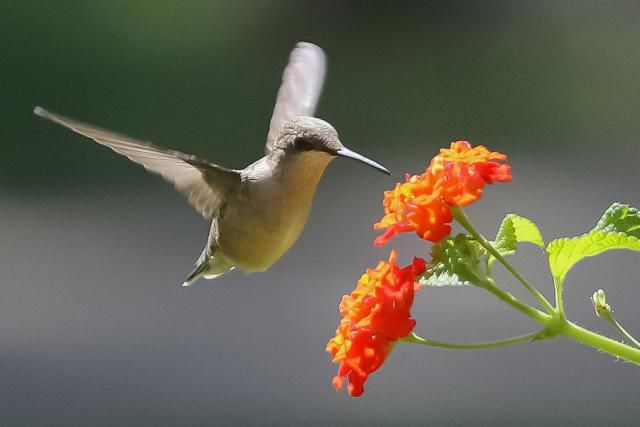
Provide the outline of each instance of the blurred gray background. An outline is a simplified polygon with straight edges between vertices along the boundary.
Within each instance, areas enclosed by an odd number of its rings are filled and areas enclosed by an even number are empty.
[[[363,269],[386,257],[390,248],[374,248],[372,224],[381,216],[381,193],[395,181],[355,163],[336,159],[322,180],[307,228],[294,248],[267,273],[251,275],[236,272],[189,289],[178,288],[204,244],[208,226],[168,184],[108,150],[32,115],[34,105],[238,168],[261,156],[274,97],[290,50],[299,39],[314,42],[327,50],[330,70],[318,114],[335,125],[346,145],[388,165],[400,179],[405,172],[420,172],[437,149],[458,138],[508,153],[515,181],[493,186],[468,213],[481,230],[492,236],[505,212],[518,212],[538,222],[546,239],[586,232],[614,199],[640,205],[638,162],[640,131],[640,10],[637,3],[593,1],[479,2],[95,1],[4,1],[0,2],[0,237],[0,425],[124,425],[299,424],[308,425],[635,425],[640,414],[639,369],[566,339],[475,352],[449,351],[399,344],[382,369],[370,377],[364,397],[354,400],[330,387],[336,369],[323,349],[339,321],[337,306],[341,295],[351,290]],[[455,341],[492,340],[529,332],[537,326],[477,289],[437,289],[419,294],[414,309],[419,335]],[[569,318],[607,334],[610,328],[594,317],[588,297],[603,286],[620,321],[632,331],[640,331],[638,254],[619,252],[578,264],[566,281]],[[543,253],[527,246],[513,262],[551,298],[552,293]],[[428,249],[412,235],[395,239],[403,263]],[[507,288],[531,301],[502,273]]]

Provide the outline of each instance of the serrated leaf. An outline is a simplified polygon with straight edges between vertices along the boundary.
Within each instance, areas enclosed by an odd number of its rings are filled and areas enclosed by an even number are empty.
[[[615,202],[607,209],[591,232],[579,237],[559,239],[551,242],[546,248],[549,255],[549,262],[552,273],[559,283],[557,285],[561,287],[565,276],[574,265],[585,257],[595,256],[608,250],[623,249],[640,251],[640,211],[628,205]]]
[[[486,255],[486,251],[480,245],[477,241],[471,239],[463,234],[459,234],[454,238],[448,237],[433,245],[431,253],[432,259],[428,264],[425,272],[420,279],[420,285],[440,287],[445,286],[467,286],[471,283],[475,283],[479,284],[486,276],[482,261]]]
[[[640,251],[640,239],[634,236],[621,232],[610,232],[595,230],[579,237],[558,239],[551,242],[546,249],[549,256],[549,263],[552,274],[561,284],[568,272],[575,264],[584,258],[598,255],[609,250],[624,249]]]
[[[528,219],[515,214],[507,214],[503,220],[497,233],[495,240],[492,244],[497,251],[502,255],[506,256],[512,254],[516,251],[518,243],[526,242],[534,244],[540,247],[544,247],[544,242],[541,234],[535,223]]]
[[[593,230],[609,232],[622,232],[630,236],[640,238],[640,212],[635,208],[629,206],[629,205],[616,202],[611,205],[605,212],[594,228]]]

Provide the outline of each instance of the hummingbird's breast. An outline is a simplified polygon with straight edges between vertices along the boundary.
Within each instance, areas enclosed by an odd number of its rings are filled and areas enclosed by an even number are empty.
[[[246,271],[264,271],[277,261],[298,239],[306,223],[319,180],[332,157],[326,153],[313,152],[297,154],[295,159],[280,159],[279,164],[270,163],[270,158],[263,158],[247,168],[247,174],[236,196],[229,199],[218,220],[219,233],[217,243],[224,255],[235,265]]]

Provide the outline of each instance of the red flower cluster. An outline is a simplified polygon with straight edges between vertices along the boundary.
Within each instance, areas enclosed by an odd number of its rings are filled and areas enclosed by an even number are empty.
[[[385,191],[383,203],[385,215],[373,228],[386,231],[373,242],[377,246],[383,246],[399,233],[415,231],[422,239],[436,242],[450,233],[452,216],[449,206],[466,206],[481,198],[484,185],[491,184],[495,181],[506,182],[511,180],[510,166],[498,162],[506,160],[506,155],[496,152],[491,152],[483,146],[472,147],[467,141],[457,141],[452,143],[450,149],[441,149],[439,155],[433,158],[430,165],[422,175],[406,176],[405,183],[398,183],[394,190]]]
[[[345,295],[340,304],[340,311],[343,317],[334,337],[328,343],[326,349],[333,357],[333,361],[339,364],[338,372],[333,381],[334,388],[340,389],[348,378],[348,393],[355,397],[362,395],[365,383],[369,375],[381,367],[397,341],[410,333],[415,326],[416,321],[410,317],[416,286],[416,278],[425,271],[425,260],[415,258],[412,264],[402,268],[396,265],[397,255],[394,249],[390,255],[388,262],[380,261],[375,269],[368,269],[359,280],[355,290],[349,295]],[[455,141],[449,149],[442,149],[422,175],[406,176],[405,183],[398,183],[394,189],[384,193],[384,204],[385,215],[374,227],[385,232],[373,242],[379,246],[384,245],[396,235],[403,232],[415,232],[423,239],[436,242],[450,234],[452,217],[451,206],[467,206],[481,197],[484,186],[495,181],[505,182],[511,180],[510,166],[499,162],[506,160],[506,155],[489,151],[483,146],[472,147],[467,141]]]
[[[340,311],[343,317],[334,337],[328,343],[326,349],[333,357],[333,361],[340,364],[337,374],[332,383],[337,390],[341,388],[346,377],[349,382],[348,391],[351,396],[357,397],[363,394],[366,378],[381,366],[397,340],[408,335],[417,323],[411,317],[410,309],[413,303],[417,276],[423,273],[425,268],[425,260],[415,258],[412,264],[402,268],[396,265],[397,255],[395,250],[390,253],[389,262],[380,261],[375,269],[368,269],[359,280],[355,290],[349,295],[345,295],[340,304]]]

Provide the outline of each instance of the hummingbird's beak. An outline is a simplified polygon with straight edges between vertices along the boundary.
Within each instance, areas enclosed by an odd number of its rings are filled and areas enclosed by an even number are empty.
[[[378,163],[372,160],[345,147],[344,147],[336,151],[336,155],[339,156],[354,159],[358,161],[362,162],[378,170],[383,172],[388,175],[392,175],[390,171],[385,167]]]

